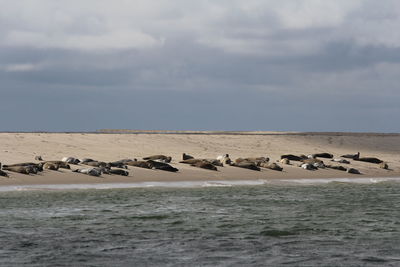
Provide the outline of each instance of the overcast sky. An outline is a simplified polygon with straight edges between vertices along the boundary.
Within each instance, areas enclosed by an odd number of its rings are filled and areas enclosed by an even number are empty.
[[[132,0],[20,0],[16,1],[0,0],[0,96],[1,131],[88,131],[105,128],[179,130],[240,130],[351,131],[400,132],[400,1],[396,0],[248,0],[244,1],[228,0],[156,0],[152,1]]]

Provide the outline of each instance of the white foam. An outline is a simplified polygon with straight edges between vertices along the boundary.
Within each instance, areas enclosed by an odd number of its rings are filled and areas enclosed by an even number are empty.
[[[250,185],[261,185],[266,183],[266,180],[237,180],[235,181],[182,181],[160,182],[149,182],[127,183],[116,183],[94,184],[57,184],[35,185],[22,185],[4,186],[0,186],[0,192],[11,191],[21,191],[44,190],[68,190],[91,189],[111,189],[134,188],[144,188],[155,187],[176,188],[208,187],[227,186]]]
[[[331,178],[317,179],[319,178],[313,179],[284,179],[268,180],[269,185],[270,184],[295,184],[293,185],[300,184],[306,185],[319,184],[338,183],[342,183],[365,184],[374,184],[384,182],[400,182],[400,177],[378,177],[376,178]]]
[[[335,178],[313,179],[282,179],[250,180],[225,180],[203,181],[182,181],[160,182],[148,182],[126,183],[115,183],[93,184],[57,184],[35,185],[22,185],[0,186],[0,192],[15,191],[53,190],[71,190],[94,189],[112,189],[135,188],[152,188],[156,187],[169,188],[185,188],[218,187],[244,186],[265,185],[311,185],[326,184],[334,182],[361,184],[373,184],[392,181],[393,182],[400,182],[400,177],[387,177],[383,178]]]

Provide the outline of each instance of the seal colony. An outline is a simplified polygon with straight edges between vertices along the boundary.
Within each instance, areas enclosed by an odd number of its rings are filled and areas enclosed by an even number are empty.
[[[179,169],[171,165],[172,157],[163,155],[153,155],[142,158],[144,160],[130,159],[123,159],[111,162],[100,161],[89,158],[80,159],[68,156],[64,157],[60,160],[43,160],[43,156],[36,156],[35,159],[39,162],[32,162],[16,163],[8,165],[0,165],[0,176],[7,177],[11,177],[6,171],[29,175],[33,175],[46,170],[53,171],[57,171],[62,168],[77,173],[98,177],[102,176],[102,174],[113,175],[130,176],[128,168],[141,168],[171,172],[179,172]],[[278,171],[282,172],[284,170],[283,165],[291,165],[292,160],[298,162],[297,166],[305,170],[314,171],[325,168],[341,171],[345,171],[351,174],[362,174],[358,169],[346,166],[352,162],[341,158],[334,158],[334,154],[325,153],[310,154],[309,156],[288,154],[281,155],[275,162],[270,162],[270,158],[265,156],[253,157],[237,158],[233,161],[230,159],[229,154],[218,156],[214,159],[210,159],[196,158],[185,153],[182,154],[182,159],[179,163],[188,165],[195,168],[199,168],[213,171],[217,171],[225,166],[231,166],[256,171],[263,169]],[[380,169],[389,169],[388,164],[380,159],[372,157],[360,157],[360,152],[351,156],[343,156],[356,161],[363,161],[377,165]],[[319,158],[328,159],[336,165],[327,164]],[[347,164],[345,166],[337,164]]]
[[[400,177],[400,136],[355,136],[302,134],[298,136],[281,134],[268,136],[248,135],[214,135],[200,134],[196,135],[144,134],[135,135],[125,134],[92,134],[0,133],[0,163],[1,161],[0,185],[71,183],[93,183],[169,181],[248,180],[279,179],[377,177]]]

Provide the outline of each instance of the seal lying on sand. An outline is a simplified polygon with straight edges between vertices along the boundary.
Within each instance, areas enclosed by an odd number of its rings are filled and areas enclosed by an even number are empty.
[[[228,165],[232,163],[232,161],[229,156],[229,154],[227,154],[223,155],[217,156],[217,158],[215,158],[224,164],[228,164]]]
[[[319,169],[312,164],[308,163],[304,163],[299,166],[302,168],[308,170],[316,170]]]
[[[42,164],[49,163],[57,164],[59,168],[70,169],[70,165],[65,162],[61,161],[44,161],[46,162],[42,162],[44,163]]]
[[[348,168],[347,171],[347,173],[356,174],[361,174],[359,170],[352,168]]]
[[[150,169],[153,167],[146,161],[130,161],[132,162],[127,162],[127,165],[135,167],[146,168],[146,169]]]
[[[339,159],[332,159],[331,161],[340,163],[345,164],[349,164],[351,163],[347,160],[338,158]]]
[[[108,167],[108,164],[106,162],[94,161],[89,161],[91,162],[87,162],[83,164],[86,165],[96,167]]]
[[[90,158],[84,158],[79,161],[81,162],[79,163],[84,164],[88,162],[97,161]]]
[[[26,163],[21,163],[6,165],[3,166],[6,167],[19,167],[17,166],[27,167],[31,174],[32,173],[37,174],[37,172],[39,172],[43,171],[43,164],[45,163],[40,163],[24,162]]]
[[[166,171],[173,172],[177,172],[178,170],[178,169],[173,167],[167,163],[161,162],[150,160],[147,161],[147,162],[152,169],[156,169]]]
[[[7,177],[9,177],[7,173],[1,170],[1,162],[0,165],[0,176]]]
[[[280,160],[280,163],[288,165],[290,165],[290,160],[286,158],[284,158]]]
[[[326,169],[327,168],[343,171],[347,171],[347,168],[344,167],[339,165],[340,166],[334,165],[326,165]]]
[[[201,159],[186,159],[188,160],[183,160],[178,163],[189,164],[194,164],[198,162],[202,162],[205,160]]]
[[[129,176],[129,172],[125,170],[119,169],[109,169],[108,172],[110,174],[125,176]]]
[[[383,161],[377,158],[371,157],[362,157],[354,160],[359,161],[360,161],[372,163],[379,164],[383,162]]]
[[[218,170],[217,167],[210,163],[205,161],[198,161],[198,162],[191,164],[191,166],[205,169],[217,171]]]
[[[219,160],[215,159],[189,159],[181,161],[178,163],[188,164],[193,165],[191,164],[196,164],[200,162],[203,162],[211,164],[215,166],[218,166],[223,167],[223,165]]]
[[[42,156],[38,155],[40,156],[35,156],[35,160],[39,161],[43,161],[43,160]]]
[[[194,159],[194,157],[189,155],[185,153],[183,153],[182,156],[182,160]]]
[[[70,164],[75,164],[75,165],[80,163],[80,160],[76,158],[72,157],[64,157],[60,160],[62,161]]]
[[[260,167],[261,167],[269,169],[278,171],[282,171],[283,169],[282,167],[275,163],[261,163]]]
[[[23,174],[27,174],[34,173],[32,168],[29,166],[13,166],[3,165],[2,169],[14,172]]]
[[[163,155],[152,155],[154,156],[144,157],[143,160],[152,160],[157,161],[155,160],[167,163],[170,163],[172,159],[172,157]]]
[[[107,163],[107,166],[110,167],[122,168],[127,169],[126,163],[125,163],[122,161],[114,161],[116,162],[111,162]]]
[[[238,163],[232,163],[231,166],[240,167],[240,168],[244,168],[252,170],[260,171],[261,170],[256,164],[249,162],[240,162]]]
[[[101,175],[102,174],[102,170],[99,168],[84,168],[80,169],[77,169],[72,172],[76,172],[89,175],[91,176],[95,176],[97,177]]]
[[[304,155],[298,156],[291,154],[284,154],[286,155],[281,155],[281,159],[287,158],[289,160],[297,161],[301,161],[303,159],[307,159],[307,156],[302,156]]]
[[[340,156],[344,158],[349,158],[355,160],[357,160],[360,156],[360,152],[355,153],[357,154],[347,154]]]
[[[235,163],[246,162],[253,163],[258,166],[259,166],[263,163],[265,163],[269,162],[269,158],[267,157],[251,157],[249,158],[239,158],[235,160]]]
[[[317,154],[313,154],[311,155],[315,158],[319,157],[322,158],[333,158],[333,155],[329,153],[315,153]]]
[[[53,170],[57,170],[59,169],[59,165],[54,163],[47,162],[45,163],[44,163],[43,167],[44,169]]]
[[[301,162],[306,163],[313,164],[318,163],[316,164],[320,164],[322,163],[323,165],[323,161],[318,159],[302,159]]]

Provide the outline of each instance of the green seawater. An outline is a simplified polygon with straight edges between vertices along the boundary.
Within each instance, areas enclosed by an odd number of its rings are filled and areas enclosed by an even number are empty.
[[[0,192],[0,266],[7,266],[242,266],[400,266],[400,182],[384,182],[376,184],[333,183],[316,185],[272,185],[190,188],[142,188],[95,190],[47,190]]]

